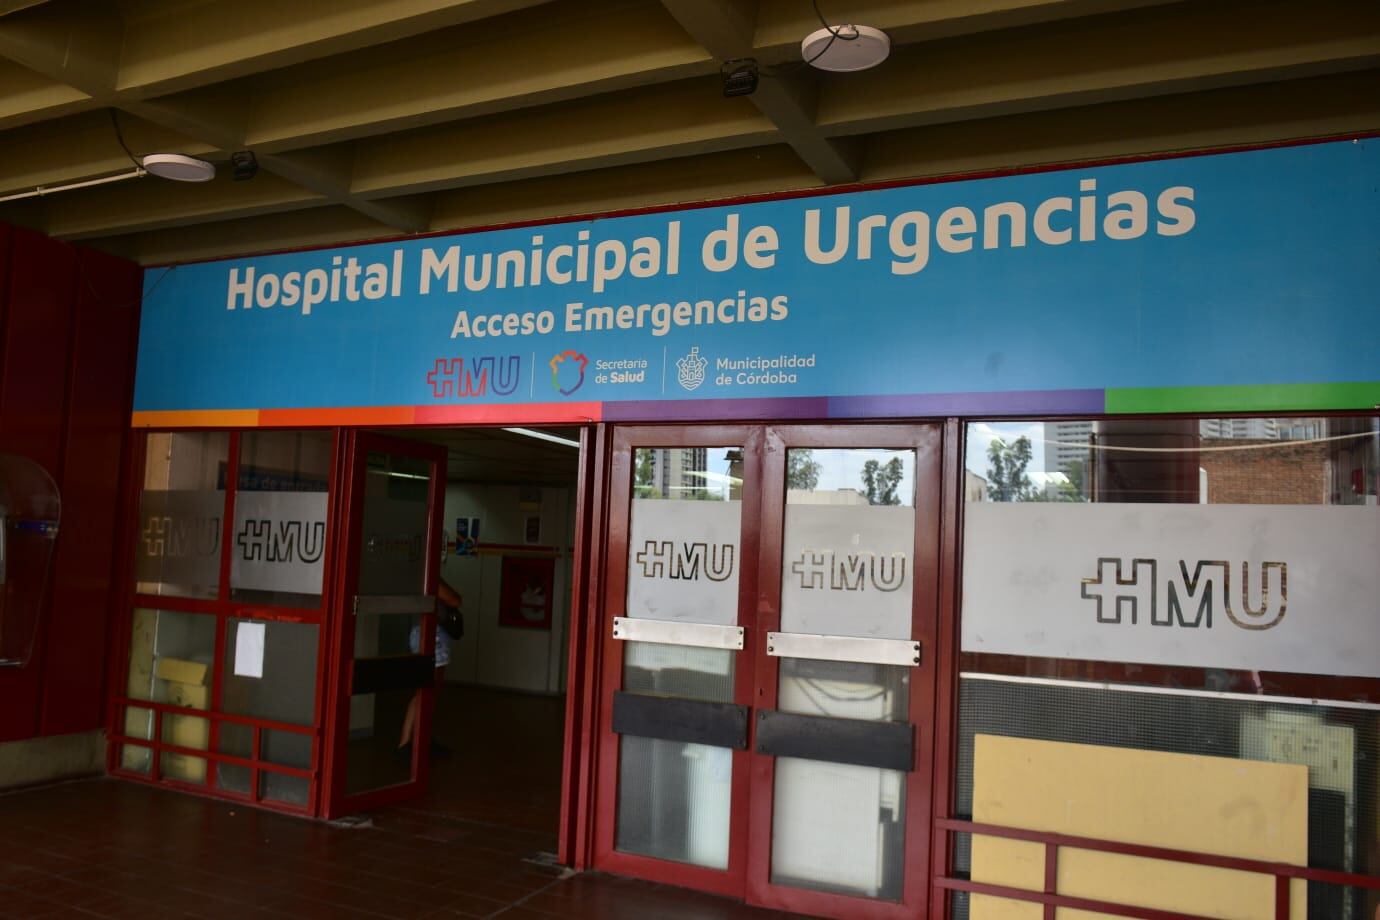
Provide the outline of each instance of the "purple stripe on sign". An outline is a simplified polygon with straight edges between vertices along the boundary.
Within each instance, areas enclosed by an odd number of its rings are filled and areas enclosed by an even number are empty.
[[[658,400],[603,403],[602,420],[613,422],[642,421],[667,421],[804,419],[827,418],[830,401],[826,397],[780,397],[764,398],[689,400]]]
[[[828,400],[828,418],[876,418],[910,416],[1007,416],[1041,414],[1102,414],[1105,410],[1105,391],[1101,389],[1073,389],[1069,390],[1053,390],[833,397]]]

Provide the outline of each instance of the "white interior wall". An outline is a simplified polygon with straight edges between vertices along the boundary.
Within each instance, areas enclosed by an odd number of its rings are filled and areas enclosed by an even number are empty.
[[[441,568],[441,576],[460,594],[465,622],[465,638],[452,643],[452,657],[446,680],[556,694],[564,690],[565,635],[570,607],[571,548],[575,534],[571,489],[540,487],[540,506],[534,511],[519,506],[521,487],[514,485],[450,483],[446,490],[444,528],[454,537],[457,517],[480,518],[479,556],[448,555]],[[540,545],[557,548],[553,589],[552,627],[549,631],[498,625],[503,546],[523,547],[525,519],[533,514],[541,517]]]

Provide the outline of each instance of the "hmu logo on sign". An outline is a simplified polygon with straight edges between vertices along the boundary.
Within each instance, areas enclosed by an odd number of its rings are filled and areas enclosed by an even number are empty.
[[[699,580],[701,571],[710,581],[723,582],[733,574],[736,547],[730,543],[711,544],[706,542],[676,543],[669,541],[646,540],[643,546],[634,556],[635,563],[641,567],[643,578],[667,578],[681,580]]]
[[[281,563],[301,562],[311,564],[321,560],[324,549],[325,522],[321,521],[274,521],[267,519],[248,519],[235,537],[242,559],[247,562],[258,561]]]
[[[514,393],[521,380],[521,355],[494,356],[490,355],[467,359],[463,357],[436,359],[432,370],[427,373],[425,381],[432,388],[435,399],[483,397],[490,394],[504,396]]]
[[[142,535],[145,556],[156,558],[172,558],[205,557],[217,555],[220,549],[221,521],[219,517],[194,518],[164,516],[152,516],[147,519]]]
[[[905,582],[907,559],[903,553],[880,555],[866,551],[839,555],[830,550],[821,551],[805,550],[790,564],[790,571],[800,579],[800,589],[862,592],[870,585],[873,590],[890,593],[899,590]]]
[[[1082,579],[1081,598],[1096,601],[1096,622],[1106,624],[1136,623],[1146,614],[1151,625],[1212,629],[1215,613],[1224,613],[1230,622],[1246,630],[1266,630],[1278,625],[1285,615],[1287,604],[1287,563],[1267,561],[1257,567],[1259,605],[1252,604],[1252,568],[1250,562],[1241,563],[1240,609],[1233,607],[1232,578],[1234,566],[1226,561],[1195,561],[1190,575],[1189,562],[1179,559],[1177,567],[1163,566],[1169,573],[1161,580],[1159,560],[1135,558],[1127,566],[1121,558],[1098,558],[1097,577]],[[1272,589],[1278,585],[1277,603]]]

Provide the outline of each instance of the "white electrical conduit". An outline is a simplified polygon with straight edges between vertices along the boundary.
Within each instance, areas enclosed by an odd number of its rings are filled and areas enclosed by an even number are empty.
[[[147,174],[146,170],[137,167],[129,172],[84,181],[52,186],[40,186],[28,191],[8,195],[0,197],[0,203],[37,197],[42,197],[54,193],[100,185],[141,177]]]

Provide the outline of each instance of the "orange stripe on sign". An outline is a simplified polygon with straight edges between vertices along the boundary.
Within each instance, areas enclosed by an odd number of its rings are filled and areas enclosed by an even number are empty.
[[[415,423],[420,425],[465,424],[529,425],[534,424],[567,424],[599,421],[602,416],[602,403],[598,402],[566,403],[552,403],[499,405],[436,405],[415,407]]]
[[[339,426],[381,425],[386,426],[415,424],[415,410],[408,406],[383,406],[379,407],[347,407],[292,409],[266,409],[261,411],[261,427]]]
[[[132,413],[131,424],[133,428],[251,428],[260,426],[260,411],[253,409],[234,410],[192,410],[136,411]]]

